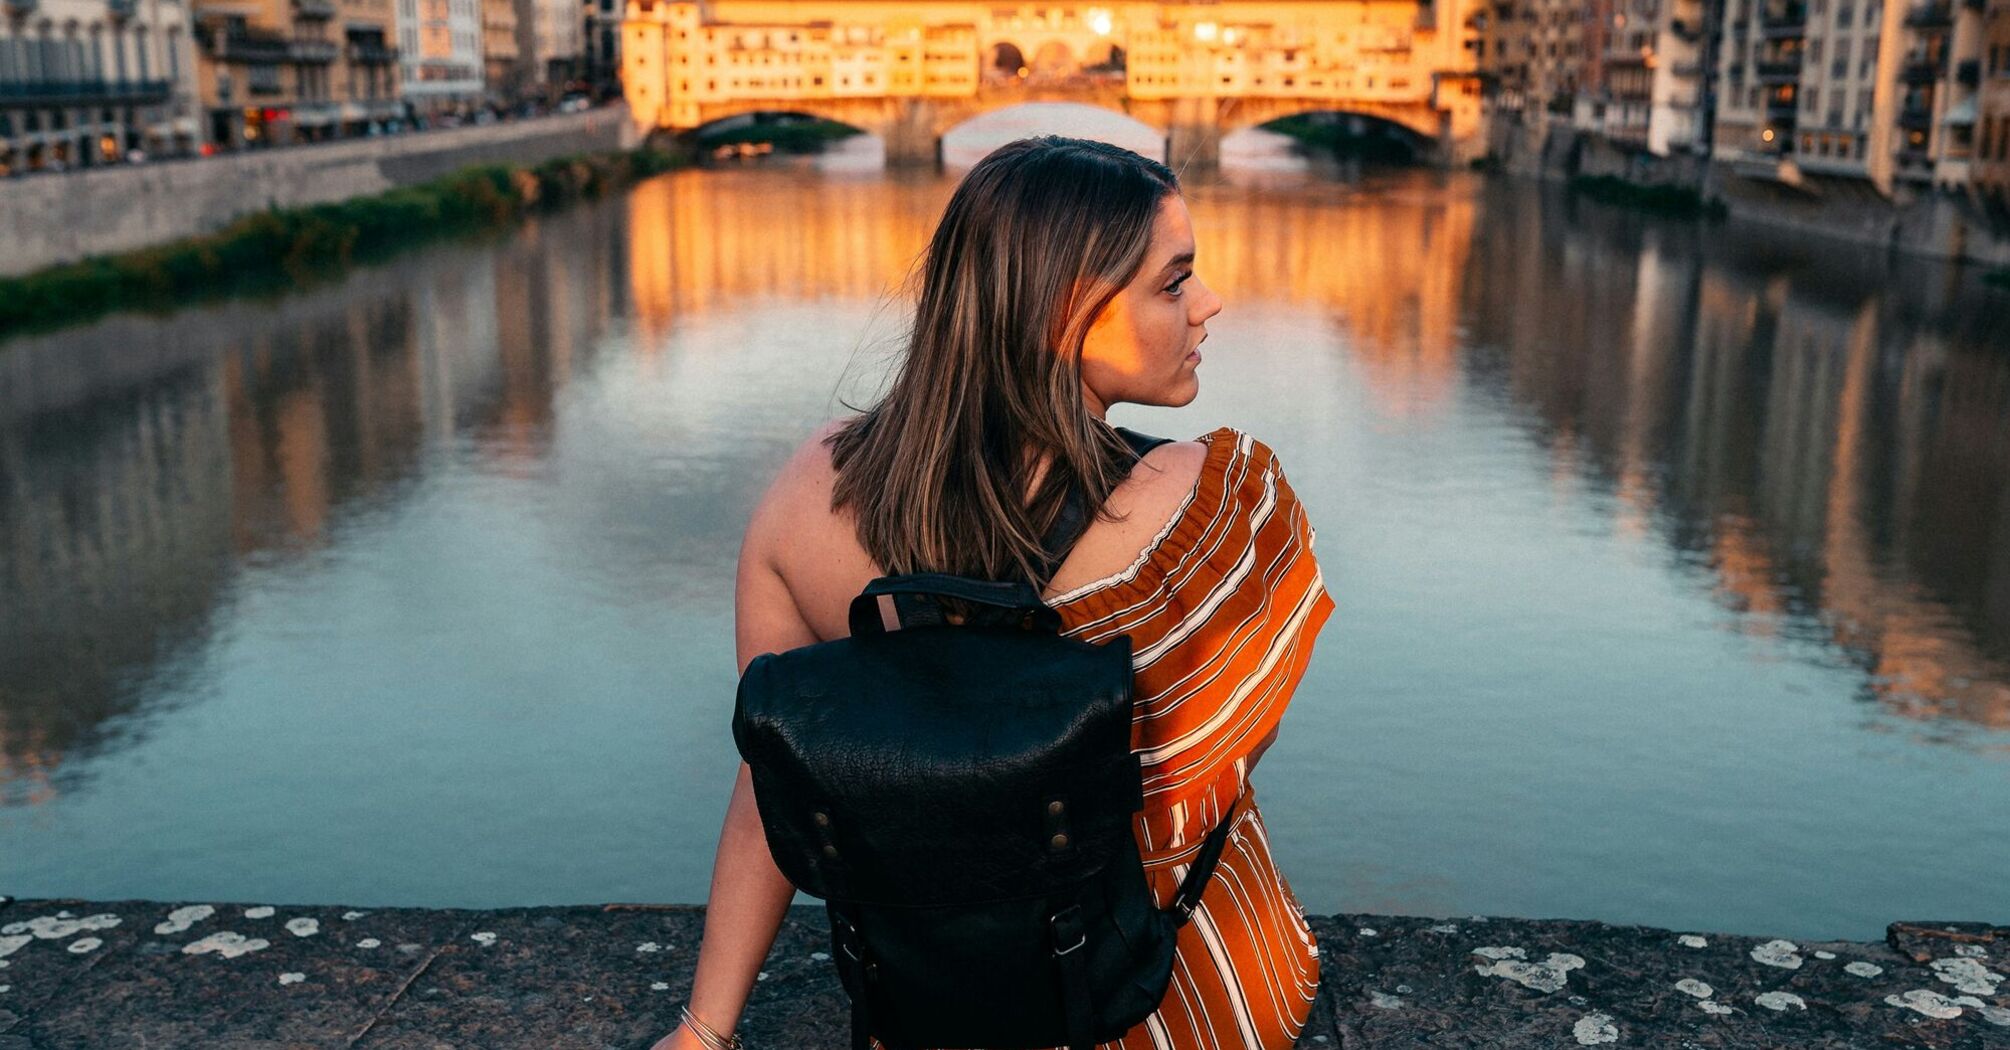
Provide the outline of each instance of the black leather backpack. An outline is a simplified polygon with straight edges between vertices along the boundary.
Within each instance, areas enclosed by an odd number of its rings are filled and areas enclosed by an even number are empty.
[[[735,742],[748,765],[768,844],[778,867],[796,887],[825,901],[840,980],[852,1004],[851,1048],[866,1050],[871,1035],[889,1049],[1070,1047],[1084,1050],[1122,1035],[1154,1012],[1169,986],[1178,929],[1188,920],[1224,846],[1235,806],[1207,836],[1169,909],[1155,907],[1132,828],[1143,798],[1140,760],[1132,750],[1132,645],[1127,634],[1097,645],[1059,635],[1060,618],[1031,583],[919,573],[877,577],[850,604],[851,637],[755,657],[740,679],[733,723]],[[1071,504],[1045,539],[1051,571],[1088,522],[1087,509]],[[936,596],[959,598],[976,610],[963,623],[946,623]],[[1136,457],[1166,441],[1116,427]],[[877,596],[891,594],[901,629],[884,631]]]

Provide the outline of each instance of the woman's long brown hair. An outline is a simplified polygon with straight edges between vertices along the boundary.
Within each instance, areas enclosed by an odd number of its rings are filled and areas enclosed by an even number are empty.
[[[1122,478],[1131,452],[1108,425],[1090,414],[1084,399],[1079,357],[1091,323],[1142,267],[1160,202],[1180,190],[1174,173],[1163,164],[1107,143],[1055,136],[1016,140],[989,154],[968,172],[952,195],[922,259],[916,309],[897,376],[879,402],[842,424],[828,439],[837,473],[832,508],[853,507],[861,544],[888,573],[937,572],[995,580],[1017,577],[1044,589],[1049,578],[1041,543],[1072,487],[1099,509]],[[1037,492],[1026,495],[1043,456],[1049,457]]]

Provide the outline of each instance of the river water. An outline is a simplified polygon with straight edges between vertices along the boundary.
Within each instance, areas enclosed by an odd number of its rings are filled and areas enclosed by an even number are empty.
[[[2010,841],[2010,296],[1951,269],[1630,214],[1472,175],[1277,172],[1191,184],[1201,275],[1223,295],[1195,403],[1179,411],[1118,406],[1114,421],[1181,438],[1233,423],[1275,447],[1319,531],[1317,552],[1338,607],[1257,780],[1280,865],[1309,910],[1581,917],[1700,930],[1872,938],[1892,919],[2006,918]],[[677,173],[486,240],[443,244],[290,296],[123,317],[0,345],[0,888],[14,895],[475,906],[626,900],[702,902],[732,773],[732,580],[741,526],[769,476],[814,423],[871,398],[898,346],[899,283],[953,186],[948,177],[770,167]]]

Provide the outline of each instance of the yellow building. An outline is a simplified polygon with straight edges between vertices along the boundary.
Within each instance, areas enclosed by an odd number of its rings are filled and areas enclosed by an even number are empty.
[[[1463,0],[1431,6],[1381,0],[1341,4],[1310,2],[1021,6],[972,3],[778,2],[771,0],[629,0],[621,51],[624,90],[637,121],[646,127],[686,129],[755,109],[788,109],[819,115],[882,134],[891,158],[921,158],[946,128],[973,115],[1035,97],[1102,104],[1205,146],[1223,132],[1307,110],[1344,110],[1392,121],[1447,147],[1448,158],[1478,145],[1479,100]]]

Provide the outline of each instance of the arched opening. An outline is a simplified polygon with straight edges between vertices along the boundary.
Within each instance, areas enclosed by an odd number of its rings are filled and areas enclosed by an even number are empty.
[[[743,113],[714,120],[680,133],[678,138],[695,146],[705,158],[721,161],[748,159],[776,153],[802,155],[823,153],[834,144],[861,134],[862,129],[803,112],[762,110]]]
[[[1063,41],[1055,40],[1048,42],[1040,47],[1029,64],[1034,77],[1064,77],[1079,71],[1079,67],[1072,50]]]
[[[1426,164],[1432,159],[1438,145],[1434,140],[1392,120],[1355,112],[1319,110],[1294,114],[1259,125],[1262,130],[1289,136],[1307,154],[1372,165],[1415,166]]]
[[[985,80],[1013,80],[1030,73],[1030,68],[1022,51],[1017,45],[1009,42],[999,42],[991,47],[989,59],[984,68]]]
[[[1016,139],[1043,134],[1056,134],[1109,142],[1156,160],[1164,161],[1165,132],[1112,109],[1072,102],[1026,102],[979,114],[946,130],[942,136],[940,154],[944,169],[964,171],[994,149]]]

